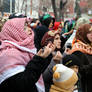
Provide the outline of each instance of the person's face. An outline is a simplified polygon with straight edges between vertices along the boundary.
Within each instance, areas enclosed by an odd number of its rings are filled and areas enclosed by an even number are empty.
[[[60,36],[61,35],[57,34],[54,39],[54,40],[53,44],[57,47],[56,48],[60,49],[61,47],[61,43]]]
[[[52,28],[53,26],[53,21],[52,19],[49,25],[49,28]]]
[[[76,73],[78,73],[78,69],[79,69],[77,65],[72,66],[69,68],[73,69]]]
[[[91,32],[87,34],[88,41],[89,40],[92,44],[92,30]]]
[[[60,24],[58,28],[59,33],[61,33],[62,25]]]
[[[29,35],[31,35],[32,31],[31,33],[31,29],[26,23],[24,26],[24,31]]]

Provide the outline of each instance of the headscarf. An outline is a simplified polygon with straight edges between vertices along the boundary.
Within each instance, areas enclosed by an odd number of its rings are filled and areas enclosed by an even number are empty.
[[[2,32],[0,32],[0,40],[4,41],[5,40],[11,41],[16,43],[21,46],[24,46],[30,49],[34,48],[34,41],[33,43],[34,38],[34,34],[32,31],[32,35],[28,35],[27,33],[23,31],[24,29],[24,24],[26,21],[26,19],[24,18],[14,18],[16,19],[12,19],[6,22],[2,30]],[[8,45],[9,47],[9,44]]]
[[[90,41],[88,40],[87,35],[89,33],[92,31],[92,26],[89,24],[85,24],[80,27],[78,29],[76,33],[75,40],[73,43],[74,44],[72,48],[72,52],[79,50],[80,51],[84,53],[91,54],[92,56],[92,46]]]
[[[76,33],[76,38],[75,36],[76,40],[79,40],[86,44],[90,44],[91,42],[88,40],[87,35],[87,34],[91,32],[92,29],[91,28],[92,26],[89,24],[84,24],[84,25],[80,27]]]
[[[15,19],[8,20],[4,25],[2,29],[2,32],[0,32],[0,39],[2,43],[0,46],[0,73],[10,68],[14,67],[18,65],[23,65],[25,66],[34,55],[34,54],[29,52],[25,50],[22,49],[25,48],[28,50],[35,49],[34,42],[34,35],[33,31],[31,35],[28,35],[24,30],[24,25],[26,21],[26,19],[24,18],[13,18]],[[15,43],[15,45],[13,44],[11,43]]]
[[[31,29],[32,34],[30,35],[27,34],[24,30],[24,26],[27,21],[27,19],[25,18],[16,18],[12,19],[6,22],[3,28],[1,33],[0,34],[0,39],[2,42],[1,46],[0,47],[0,76],[4,73],[2,72],[4,72],[10,69],[12,70],[14,68],[18,66],[23,66],[23,67],[27,65],[30,60],[31,60],[34,55],[35,53],[36,55],[36,50],[34,44],[34,33]],[[44,85],[42,77],[42,75],[41,75],[37,83],[36,84],[38,91],[41,92],[41,91],[44,92]],[[0,77],[0,84],[5,78],[1,79],[3,78]],[[6,78],[9,77],[9,76],[8,74]],[[15,74],[18,72],[14,71],[17,72],[13,74]]]
[[[55,22],[54,25],[53,29],[56,30],[58,30],[58,28],[60,24],[60,22]]]

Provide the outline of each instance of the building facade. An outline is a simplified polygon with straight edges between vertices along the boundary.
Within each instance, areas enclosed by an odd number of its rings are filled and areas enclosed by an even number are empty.
[[[15,12],[15,0],[0,0],[0,11],[2,14],[7,13],[11,13]]]
[[[17,13],[21,13],[27,16],[34,17],[34,18],[38,18],[39,13],[38,15],[39,9],[39,4],[40,6],[39,1],[40,0],[16,0],[15,3],[15,12]]]

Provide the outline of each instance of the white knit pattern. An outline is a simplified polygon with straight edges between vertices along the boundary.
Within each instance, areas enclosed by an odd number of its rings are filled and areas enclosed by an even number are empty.
[[[56,66],[57,68],[55,72],[59,72],[61,75],[59,76],[62,76],[58,79],[53,79],[54,81],[61,82],[67,80],[73,75],[74,71],[71,69],[67,67],[62,64],[57,64]]]

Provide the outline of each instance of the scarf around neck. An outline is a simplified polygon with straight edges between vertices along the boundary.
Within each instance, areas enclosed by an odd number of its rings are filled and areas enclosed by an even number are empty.
[[[80,51],[86,54],[92,55],[92,46],[88,44],[86,44],[80,41],[76,42],[73,46],[71,51],[69,52],[72,53],[76,51]]]

